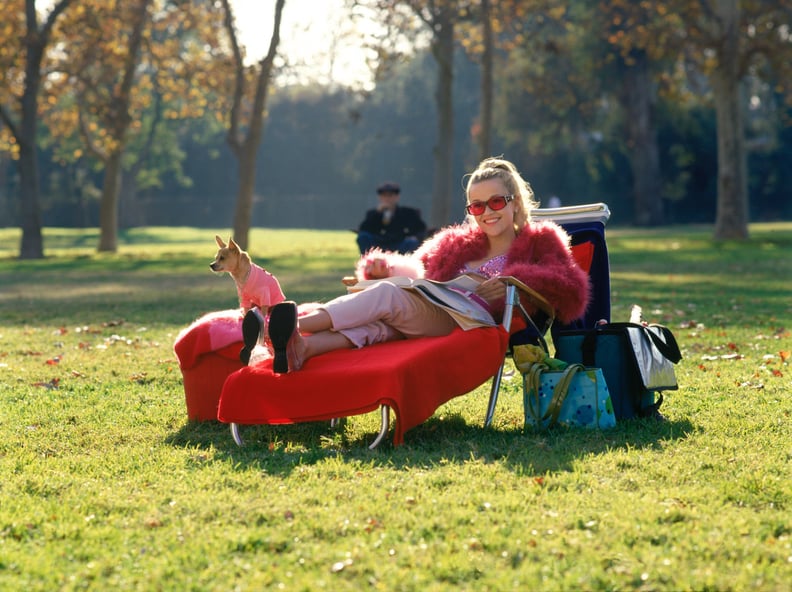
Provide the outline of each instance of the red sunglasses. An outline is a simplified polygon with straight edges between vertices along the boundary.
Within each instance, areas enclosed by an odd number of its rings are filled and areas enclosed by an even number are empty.
[[[466,211],[471,215],[476,216],[482,215],[488,206],[493,211],[503,210],[507,205],[510,202],[514,199],[514,195],[492,195],[486,202],[480,201],[476,201],[472,202],[465,207]]]

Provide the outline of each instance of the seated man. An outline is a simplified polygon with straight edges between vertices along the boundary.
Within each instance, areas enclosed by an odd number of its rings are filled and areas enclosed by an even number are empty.
[[[426,227],[419,210],[398,205],[400,194],[400,188],[398,184],[389,182],[379,186],[377,190],[379,201],[378,207],[367,211],[365,218],[358,228],[357,241],[361,254],[365,253],[375,247],[388,251],[396,251],[402,253],[412,252],[417,248],[425,237]]]

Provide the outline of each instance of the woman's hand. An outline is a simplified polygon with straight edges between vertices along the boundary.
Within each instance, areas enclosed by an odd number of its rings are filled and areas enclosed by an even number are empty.
[[[499,278],[495,277],[484,281],[476,288],[476,294],[488,302],[493,302],[505,298],[506,294],[506,286]]]
[[[365,276],[370,279],[380,279],[390,277],[390,268],[387,262],[384,258],[372,258],[366,262],[365,268]]]

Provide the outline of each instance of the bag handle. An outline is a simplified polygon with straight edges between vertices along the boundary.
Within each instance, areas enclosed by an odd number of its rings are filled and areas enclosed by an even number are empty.
[[[657,348],[662,354],[665,357],[676,365],[682,358],[681,352],[673,334],[669,329],[664,326],[656,324],[651,324],[645,332],[650,337]],[[664,340],[659,337],[655,332],[649,329],[657,329],[662,333]]]
[[[539,428],[543,425],[544,421],[549,420],[547,428],[556,424],[572,381],[576,373],[586,369],[582,364],[570,364],[565,368],[554,389],[553,394],[547,409],[544,414],[540,416],[539,387],[542,373],[550,368],[545,364],[535,363],[528,368],[524,375],[524,405]]]

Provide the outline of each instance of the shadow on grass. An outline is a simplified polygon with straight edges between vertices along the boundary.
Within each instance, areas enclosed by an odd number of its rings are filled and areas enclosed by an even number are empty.
[[[431,418],[406,434],[404,446],[394,447],[389,438],[373,451],[367,449],[377,433],[358,433],[350,438],[343,422],[333,429],[328,422],[320,422],[275,426],[241,426],[240,431],[245,442],[243,447],[237,447],[232,438],[229,426],[218,422],[190,422],[166,439],[167,444],[178,447],[213,448],[233,466],[242,469],[265,466],[269,474],[288,475],[296,466],[317,463],[329,457],[341,457],[348,462],[361,462],[374,467],[386,467],[397,470],[453,463],[464,464],[475,458],[487,462],[500,463],[517,473],[536,475],[571,470],[578,459],[617,450],[662,450],[668,442],[687,437],[696,428],[689,420],[659,421],[651,419],[623,421],[616,428],[605,431],[561,428],[540,432],[517,429],[500,429],[468,424],[459,414]]]

